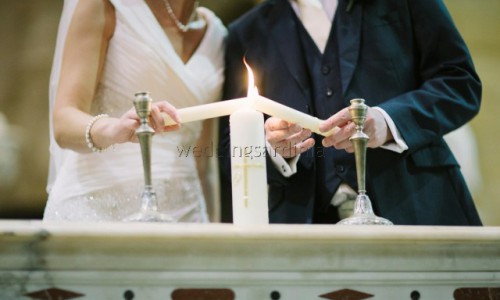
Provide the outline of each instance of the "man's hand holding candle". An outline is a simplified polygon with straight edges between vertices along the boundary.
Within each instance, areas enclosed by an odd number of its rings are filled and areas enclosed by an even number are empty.
[[[321,132],[326,132],[335,127],[341,128],[340,130],[334,131],[334,133],[324,138],[322,142],[324,147],[328,147],[332,146],[338,149],[344,149],[350,153],[354,152],[353,144],[349,139],[356,131],[355,125],[352,120],[347,106],[329,118],[322,123],[319,128]],[[392,134],[383,115],[380,110],[370,107],[369,106],[367,113],[363,131],[368,135],[369,139],[367,146],[371,148],[377,148],[393,140]]]
[[[275,117],[271,117],[266,120],[265,125],[266,139],[276,153],[280,154],[283,158],[291,158],[306,151],[314,146],[314,139],[310,137],[312,132],[308,129],[304,129],[299,125],[288,122]]]

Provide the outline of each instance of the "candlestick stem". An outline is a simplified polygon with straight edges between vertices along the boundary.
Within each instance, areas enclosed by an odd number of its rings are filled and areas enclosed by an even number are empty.
[[[135,94],[134,106],[140,119],[140,125],[136,130],[136,134],[139,140],[143,165],[144,177],[144,188],[141,197],[142,202],[140,212],[126,218],[125,221],[158,222],[174,222],[173,218],[165,214],[159,212],[158,209],[156,194],[153,188],[152,180],[151,161],[151,151],[152,139],[155,132],[153,128],[149,124],[149,117],[151,113],[151,108],[152,100],[148,92],[141,92]]]
[[[392,225],[392,222],[386,219],[376,216],[373,211],[371,202],[366,192],[366,158],[367,146],[369,138],[363,131],[368,107],[364,102],[364,99],[352,99],[349,109],[352,121],[356,124],[356,132],[351,136],[350,141],[352,141],[354,148],[358,188],[358,195],[356,198],[354,206],[354,214],[350,217],[342,220],[337,224],[344,225]]]

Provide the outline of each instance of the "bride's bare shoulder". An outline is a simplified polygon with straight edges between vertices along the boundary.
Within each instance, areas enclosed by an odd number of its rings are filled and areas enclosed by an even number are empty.
[[[82,1],[78,1],[72,20],[72,27],[76,27],[87,32],[95,32],[95,31],[103,33],[103,37],[109,38],[113,35],[115,24],[115,12],[114,7],[109,0],[86,0]]]

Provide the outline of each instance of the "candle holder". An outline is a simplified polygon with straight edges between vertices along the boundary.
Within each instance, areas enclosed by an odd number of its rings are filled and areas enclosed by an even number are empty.
[[[158,210],[156,194],[152,186],[151,163],[151,150],[152,138],[155,132],[153,128],[149,124],[148,120],[151,113],[151,106],[152,100],[148,92],[140,92],[135,94],[134,106],[139,117],[141,124],[136,130],[140,145],[143,164],[145,186],[141,196],[142,205],[139,212],[124,219],[124,221],[135,222],[174,222],[173,218],[167,214],[161,213]]]
[[[364,104],[364,99],[355,98],[351,100],[351,104],[349,110],[352,119],[356,126],[356,131],[350,138],[354,146],[354,150],[358,185],[358,194],[355,201],[353,215],[336,223],[340,225],[393,225],[392,222],[384,218],[376,216],[373,211],[371,202],[366,192],[365,184],[366,164],[366,155],[367,145],[369,138],[363,131],[364,123],[366,119],[367,105]]]

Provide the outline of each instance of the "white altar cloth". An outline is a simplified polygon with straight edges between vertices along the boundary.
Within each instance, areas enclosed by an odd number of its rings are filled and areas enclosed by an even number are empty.
[[[229,224],[82,223],[51,223],[35,221],[0,221],[0,299],[70,299],[75,296],[81,299],[180,299],[203,300],[246,299],[250,300],[367,299],[437,299],[467,299],[482,300],[481,295],[487,293],[500,299],[500,227],[339,226],[329,225],[275,225],[240,227]],[[43,292],[53,298],[35,298]],[[470,292],[479,295],[475,298],[465,298]]]

